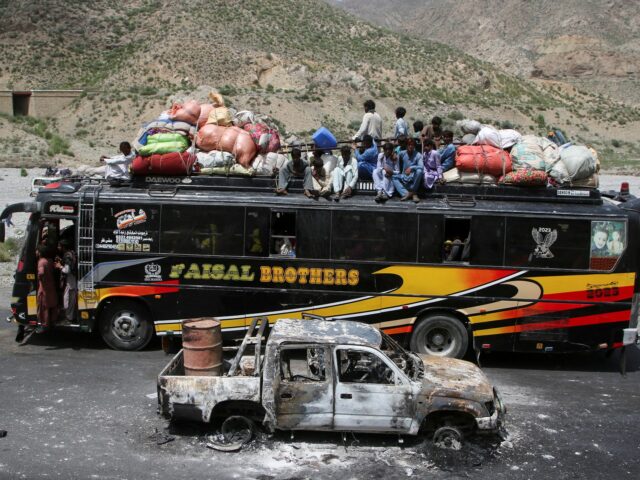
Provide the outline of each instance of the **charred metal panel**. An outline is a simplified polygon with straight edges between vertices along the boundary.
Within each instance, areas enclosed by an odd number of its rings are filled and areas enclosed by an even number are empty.
[[[158,378],[158,394],[161,413],[166,416],[177,417],[183,412],[191,420],[196,416],[192,410],[200,411],[200,420],[209,423],[213,409],[217,404],[227,401],[247,401],[260,402],[260,378],[236,376],[232,377],[216,377],[184,376],[183,355],[181,350]]]

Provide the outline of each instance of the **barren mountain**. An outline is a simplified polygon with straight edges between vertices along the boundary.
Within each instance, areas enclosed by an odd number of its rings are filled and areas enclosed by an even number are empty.
[[[640,2],[627,0],[565,0],[560,2],[551,0],[479,0],[473,1],[451,0],[329,0],[334,3],[368,20],[393,29],[413,34],[421,38],[443,42],[503,68],[511,73],[525,77],[560,80],[596,92],[610,95],[625,102],[640,104]]]
[[[232,106],[273,115],[285,132],[306,136],[323,124],[343,138],[355,131],[362,115],[362,101],[373,97],[385,122],[385,134],[391,133],[395,106],[406,106],[409,121],[441,115],[449,125],[466,116],[528,132],[545,133],[549,127],[560,127],[575,140],[596,145],[605,161],[622,163],[639,157],[640,110],[553,80],[526,80],[446,45],[376,27],[320,0],[117,0],[88,2],[77,0],[0,0],[0,89],[79,88],[87,93],[50,119],[0,118],[0,163],[93,162],[99,154],[112,150],[123,139],[132,140],[141,123],[151,120],[174,101],[195,98],[204,102],[209,91],[216,87]]]

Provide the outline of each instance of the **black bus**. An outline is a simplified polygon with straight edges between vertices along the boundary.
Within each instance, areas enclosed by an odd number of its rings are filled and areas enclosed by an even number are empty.
[[[34,202],[11,205],[2,213],[2,218],[20,210],[31,214],[15,277],[12,308],[14,320],[24,326],[36,323],[36,246],[43,241],[52,245],[65,236],[76,244],[79,280],[78,310],[75,322],[59,322],[57,327],[93,331],[98,328],[109,347],[125,350],[142,349],[155,335],[175,338],[181,334],[181,320],[206,316],[220,319],[226,342],[241,338],[254,317],[267,316],[270,321],[312,314],[331,319],[347,319],[374,324],[415,351],[461,358],[471,344],[477,351],[523,351],[558,352],[612,349],[637,341],[638,288],[637,275],[640,201],[620,203],[601,197],[599,190],[576,188],[527,189],[518,187],[440,186],[415,205],[393,200],[378,206],[363,187],[355,197],[339,203],[305,198],[293,185],[290,196],[275,197],[271,180],[264,178],[204,177],[145,177],[123,186],[78,181],[52,184],[41,190]]]

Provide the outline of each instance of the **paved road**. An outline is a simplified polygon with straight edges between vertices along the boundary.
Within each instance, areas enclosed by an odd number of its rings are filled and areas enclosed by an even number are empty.
[[[83,334],[54,334],[40,337],[22,348],[14,343],[15,327],[3,321],[0,327],[0,429],[8,430],[7,438],[0,438],[0,478],[128,479],[133,478],[249,478],[253,479],[346,478],[399,478],[416,477],[453,478],[470,476],[484,478],[637,478],[640,465],[640,352],[634,346],[628,353],[628,376],[618,374],[618,353],[607,359],[602,355],[555,357],[492,354],[483,358],[483,368],[502,392],[509,409],[508,428],[511,438],[506,441],[490,438],[470,442],[462,452],[441,452],[425,443],[409,440],[401,447],[393,436],[367,436],[349,437],[344,445],[339,434],[298,434],[293,440],[283,434],[256,443],[243,452],[223,454],[206,448],[206,430],[194,425],[170,425],[156,414],[156,376],[169,358],[156,346],[141,352],[127,353],[108,350],[98,338]],[[169,443],[158,445],[156,431],[174,438]],[[8,291],[2,288],[0,296],[5,305]],[[9,313],[0,307],[2,318]]]

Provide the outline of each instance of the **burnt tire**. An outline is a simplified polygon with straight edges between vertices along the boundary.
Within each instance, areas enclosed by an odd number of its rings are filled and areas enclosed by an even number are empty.
[[[445,314],[434,314],[419,321],[413,332],[410,343],[410,347],[412,351],[424,354],[456,358],[463,358],[467,350],[469,343],[469,335],[466,328],[460,320],[453,316]]]
[[[221,426],[221,433],[223,436],[226,443],[233,444],[238,444],[243,445],[249,442],[253,438],[254,432],[254,425],[253,421],[246,417],[241,415],[234,415],[236,416],[231,416],[224,420]]]
[[[103,339],[108,346],[115,350],[135,351],[145,348],[149,343],[153,337],[154,332],[153,323],[147,309],[139,303],[129,300],[116,300],[105,307],[100,316],[100,332]]]
[[[462,447],[464,435],[461,429],[453,426],[442,426],[435,431],[433,437],[433,442],[436,447],[451,450],[460,450]]]

